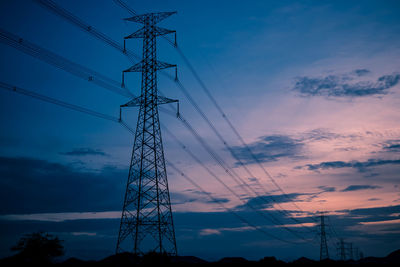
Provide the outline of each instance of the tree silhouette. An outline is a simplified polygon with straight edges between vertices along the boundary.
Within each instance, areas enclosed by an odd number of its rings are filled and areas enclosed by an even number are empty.
[[[46,263],[50,262],[55,257],[62,256],[64,253],[64,249],[62,244],[62,240],[47,233],[41,232],[35,232],[37,233],[28,234],[21,238],[16,245],[11,248],[12,251],[19,251],[18,256],[24,260],[31,262],[39,262]]]

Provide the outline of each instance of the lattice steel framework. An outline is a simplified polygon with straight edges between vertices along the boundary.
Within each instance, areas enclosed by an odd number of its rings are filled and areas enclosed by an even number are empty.
[[[321,237],[320,244],[320,260],[329,259],[329,255],[327,243],[325,227],[325,220],[324,213],[321,213],[320,218],[320,239]]]
[[[140,106],[139,111],[132,155],[121,220],[116,252],[130,251],[139,255],[152,251],[173,255],[177,255],[177,250],[168,184],[160,126],[158,109],[158,105],[178,101],[157,95],[157,70],[173,67],[177,66],[156,60],[156,37],[162,35],[176,32],[155,26],[159,22],[177,12],[161,12],[134,16],[125,20],[144,24],[143,28],[124,38],[124,45],[126,40],[132,38],[143,38],[143,60],[123,72],[123,85],[125,72],[142,72],[141,95],[133,99],[120,107],[127,107]]]

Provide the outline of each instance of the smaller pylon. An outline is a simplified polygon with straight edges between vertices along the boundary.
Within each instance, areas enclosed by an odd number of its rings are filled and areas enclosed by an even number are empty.
[[[337,246],[338,252],[339,256],[340,254],[340,259],[341,261],[345,261],[346,260],[346,256],[345,243],[343,239],[341,238],[339,242],[338,243],[338,248]]]
[[[354,260],[356,260],[356,261],[360,259],[359,254],[359,249],[360,248],[356,247],[354,249]]]
[[[353,243],[349,243],[349,258],[352,260],[354,260],[353,247]]]
[[[324,212],[321,212],[320,219],[319,231],[320,237],[320,261],[324,260],[325,259],[329,259],[329,253],[327,243],[325,227],[325,217]]]

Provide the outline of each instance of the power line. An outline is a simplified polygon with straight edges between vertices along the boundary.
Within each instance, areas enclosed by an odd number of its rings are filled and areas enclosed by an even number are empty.
[[[138,58],[138,56],[131,52],[126,50],[126,49],[108,37],[92,27],[85,23],[81,20],[69,12],[62,8],[58,6],[53,2],[49,0],[35,0],[40,4],[70,22],[89,33],[101,40],[104,41],[115,48],[122,52],[126,55],[134,55],[135,58]],[[178,83],[183,86],[180,82]],[[121,0],[117,2],[122,2]],[[129,58],[132,60],[132,57]],[[241,179],[240,177],[237,178]]]
[[[243,189],[244,189],[243,185],[230,173],[233,171],[228,168],[230,167],[225,167],[225,164],[223,160],[219,158],[217,154],[211,149],[197,131],[181,116],[177,117],[181,120],[184,125],[192,134],[203,147],[212,157],[217,163],[220,167],[224,169],[227,174]],[[219,182],[228,190],[239,199],[246,205],[263,217],[271,221],[271,219],[265,216],[265,214],[261,212],[253,206],[248,203],[228,186],[218,177],[205,166],[186,146],[175,137],[174,140],[178,142],[179,146],[193,158],[197,162],[201,165]],[[309,241],[301,236],[295,231],[285,226],[281,221],[271,214],[269,214],[273,220],[283,228],[294,235],[304,240]],[[167,133],[174,137],[174,136],[167,128]],[[165,114],[173,115],[169,111]],[[262,199],[257,199],[260,201]],[[249,192],[245,190],[247,193]]]
[[[216,108],[226,122],[237,137],[241,143],[246,149],[249,153],[253,159],[259,166],[270,180],[278,189],[288,200],[290,202],[299,210],[303,213],[305,212],[293,201],[289,198],[287,194],[279,185],[275,180],[269,173],[265,168],[260,161],[255,155],[234,126],[215,99],[212,95],[210,91],[206,86],[199,76],[190,62],[179,47],[175,46],[176,49],[195,78],[200,85],[203,90]],[[238,159],[232,149],[229,150],[236,159]],[[185,96],[190,94],[186,91]],[[263,187],[261,183],[258,184]],[[178,86],[181,88],[183,86]],[[266,192],[265,188],[264,189]]]
[[[93,83],[117,94],[127,97],[136,97],[126,88],[122,89],[119,82],[97,72],[65,58],[50,51],[24,39],[19,36],[9,32],[0,28],[0,42],[10,46],[24,53],[70,73],[85,80]]]
[[[50,103],[67,108],[73,110],[83,113],[84,113],[104,119],[115,122],[119,122],[119,118],[108,115],[98,112],[82,107],[49,97],[41,94],[14,86],[7,83],[1,82],[0,83],[0,88],[9,91],[28,96]]]
[[[237,174],[234,170],[229,167],[207,143],[197,132],[189,122],[180,115],[179,118],[183,124],[192,134],[205,149],[212,157],[225,171],[238,185],[248,193],[249,193],[248,189],[259,198],[257,199],[266,203],[269,203],[268,199],[264,196],[261,195],[256,191]],[[184,92],[185,96],[195,108],[202,117],[224,145],[234,155],[232,148],[228,145],[226,141],[216,128],[200,108],[179,80],[178,79],[177,83],[183,92]],[[297,223],[303,224],[300,221],[290,216],[291,215],[280,210],[276,209],[279,212],[283,214]],[[244,167],[253,178],[254,176],[242,162],[242,167]],[[282,208],[274,199],[275,198],[270,197],[278,206]],[[306,226],[305,229],[310,230]]]
[[[138,14],[123,1],[119,0],[113,0],[116,4],[127,10],[133,15],[137,15]]]
[[[83,113],[100,118],[119,123],[123,126],[130,132],[134,135],[135,131],[127,125],[124,121],[119,118],[102,113],[76,105],[72,104],[53,98],[31,91],[24,89],[2,82],[0,82],[0,88],[9,91],[24,95],[46,102],[60,106],[69,109]],[[206,195],[212,199],[215,203],[219,203],[224,209],[233,214],[239,219],[246,224],[258,231],[270,237],[281,241],[287,243],[295,243],[280,238],[267,232],[261,228],[251,223],[247,220],[232,210],[228,208],[224,205],[219,200],[214,198],[211,194],[207,192],[203,189],[196,183],[190,178],[182,172],[170,162],[167,163],[187,180],[194,185],[201,191]]]
[[[274,239],[287,243],[294,243],[289,241],[280,238],[267,232],[261,228],[251,223],[246,219],[233,210],[227,207],[219,200],[213,197],[212,194],[206,191],[201,187],[192,179],[189,177],[175,166],[175,165],[170,162],[166,160],[167,163],[177,172],[185,179],[188,181],[204,194],[208,196],[213,202],[217,203],[224,209],[235,216],[240,220],[251,227],[260,232]]]
[[[50,0],[34,0],[43,7],[54,13],[59,16],[65,19],[80,29],[88,33],[118,50],[127,56],[132,60],[139,60],[142,58],[135,53],[127,50],[121,45],[103,33],[98,30],[94,27],[86,23],[82,20],[57,4]]]
[[[246,149],[251,155],[258,165],[262,168],[264,172],[271,181],[286,198],[299,210],[303,213],[305,212],[294,202],[293,202],[269,173],[254,154],[228,118],[222,109],[203,82],[195,70],[193,66],[175,42],[170,41],[167,37],[163,36],[170,44],[174,46],[202,88],[211,101],[220,113],[231,129]],[[179,80],[168,77],[172,80],[177,83],[178,86],[184,94],[187,99],[188,99],[198,112],[206,121],[208,125],[234,157],[250,176],[255,177],[235,153],[233,150],[222,137],[215,128],[198,106]],[[131,8],[125,2],[121,0],[114,0],[115,3],[129,11],[133,15],[138,14]],[[256,181],[259,186],[263,188],[266,193],[268,192],[258,179]],[[273,197],[271,197],[273,200],[281,209],[284,212],[288,215],[280,205],[279,203],[275,201]],[[287,216],[294,220],[298,223],[302,224],[303,223],[296,219],[291,216]]]
[[[200,165],[215,179],[220,183],[231,193],[240,200],[241,200],[243,204],[247,206],[253,210],[258,214],[269,221],[280,225],[286,230],[292,233],[293,234],[297,234],[289,228],[284,226],[285,225],[281,222],[272,214],[266,213],[272,218],[265,217],[264,213],[263,213],[252,205],[232,189],[224,182],[199,159],[192,151],[188,149],[188,147],[181,142],[172,132],[168,130],[168,128],[163,125],[162,125],[165,132],[172,137],[175,142],[192,158]],[[304,238],[300,236],[296,236],[299,237],[303,239]]]
[[[213,124],[208,118],[202,110],[197,104],[183,85],[178,79],[176,82],[178,86],[192,105],[193,105],[198,112],[221,142],[223,143],[225,147],[237,161],[245,170],[251,177],[256,177],[247,167],[242,161],[236,154],[232,148],[225,139],[219,132]],[[276,201],[272,195],[270,195],[271,200],[281,208],[281,212],[285,214],[285,215],[293,220],[297,223],[301,224],[303,223],[294,218],[287,212],[281,207],[280,203]],[[232,170],[233,174],[237,177],[254,193],[259,197],[266,200],[266,197],[261,195],[254,190],[241,178],[239,176],[236,172]],[[267,190],[261,184],[257,178],[256,180],[259,186],[263,188],[265,193],[268,194]],[[287,195],[286,196],[290,202],[291,201]]]

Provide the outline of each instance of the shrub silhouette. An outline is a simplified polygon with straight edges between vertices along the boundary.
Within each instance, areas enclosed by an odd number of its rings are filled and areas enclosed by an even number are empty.
[[[27,262],[31,262],[50,263],[54,257],[62,256],[64,253],[64,249],[62,244],[62,240],[47,233],[41,232],[35,232],[37,233],[28,234],[21,238],[16,245],[11,248],[12,251],[16,251],[20,252],[17,255],[20,259]]]

